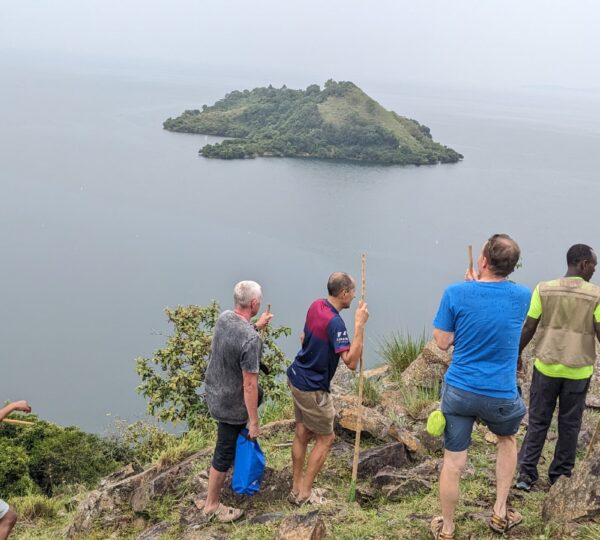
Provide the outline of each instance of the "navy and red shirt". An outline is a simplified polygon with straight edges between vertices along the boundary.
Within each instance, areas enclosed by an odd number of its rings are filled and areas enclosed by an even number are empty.
[[[329,392],[330,388],[330,382],[334,375],[338,365],[340,353],[350,349],[350,342],[345,324],[338,312],[327,299],[318,299],[312,303],[308,311],[304,328],[304,338],[302,347],[291,366],[287,369],[287,374],[292,385],[302,391],[312,391],[323,390]]]

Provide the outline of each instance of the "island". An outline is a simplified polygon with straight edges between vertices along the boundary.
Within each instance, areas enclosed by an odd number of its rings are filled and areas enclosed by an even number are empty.
[[[442,163],[454,163],[463,158],[461,154],[448,147],[433,141],[429,128],[416,121],[387,110],[352,82],[327,80],[323,89],[314,83],[303,90],[267,87],[231,92],[211,106],[203,105],[201,110],[187,110],[176,118],[169,118],[163,124],[164,129],[175,132],[215,135],[229,138],[219,143],[206,145],[200,149],[200,154],[207,158],[236,159],[262,157],[296,157],[351,161],[378,164],[420,165]]]

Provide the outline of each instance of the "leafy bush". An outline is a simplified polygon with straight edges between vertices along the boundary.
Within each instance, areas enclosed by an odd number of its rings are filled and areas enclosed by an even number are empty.
[[[24,495],[34,485],[29,475],[29,459],[25,450],[21,447],[12,445],[9,440],[4,439],[0,439],[0,492],[4,495]]]
[[[82,484],[89,487],[96,483],[98,479],[113,471],[121,463],[128,460],[130,453],[119,443],[84,432],[75,427],[65,428],[37,419],[33,426],[1,425],[0,430],[0,491],[7,495],[23,495],[40,491],[48,495],[54,494],[57,489],[69,484]]]
[[[191,305],[164,310],[169,322],[174,325],[174,333],[168,338],[165,346],[155,352],[153,358],[138,358],[136,370],[142,381],[137,389],[148,401],[148,413],[162,421],[179,422],[186,421],[191,428],[203,426],[209,417],[207,406],[201,391],[209,358],[213,331],[220,312],[219,305],[214,301],[206,307]],[[290,335],[291,331],[288,327],[273,328],[269,325],[265,330],[263,336],[264,344],[262,362],[270,370],[270,374],[261,374],[260,384],[268,398],[276,400],[282,397],[285,392],[285,388],[279,376],[283,373],[286,361],[285,356],[275,342],[281,335]]]
[[[119,465],[111,456],[110,444],[95,435],[82,432],[77,428],[69,427],[58,431],[51,436],[36,442],[31,451],[29,471],[32,478],[45,494],[51,495],[60,486],[67,484],[83,484],[91,487],[102,477],[115,470]]]
[[[413,362],[422,351],[427,341],[424,330],[420,337],[414,338],[408,333],[404,334],[398,333],[393,334],[389,337],[380,340],[378,354],[389,364],[390,370],[390,377],[396,381],[400,381],[400,376],[405,369]]]

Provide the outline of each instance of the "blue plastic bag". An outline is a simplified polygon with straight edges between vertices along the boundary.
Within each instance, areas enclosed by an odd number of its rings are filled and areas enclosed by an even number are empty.
[[[261,448],[257,440],[252,440],[248,438],[248,429],[243,429],[238,436],[236,444],[236,450],[232,480],[232,487],[233,491],[239,494],[253,495],[260,490],[261,483],[265,468],[265,458]]]

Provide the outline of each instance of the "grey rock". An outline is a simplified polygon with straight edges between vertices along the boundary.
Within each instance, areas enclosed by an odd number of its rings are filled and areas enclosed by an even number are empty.
[[[407,467],[411,462],[404,443],[390,443],[360,453],[358,467],[358,476],[360,479],[371,478],[379,471],[387,466],[398,468]]]
[[[600,450],[596,450],[587,458],[577,464],[570,478],[562,476],[550,489],[542,506],[542,516],[544,520],[551,520],[563,523],[568,522],[577,522],[594,519],[600,516]]]

